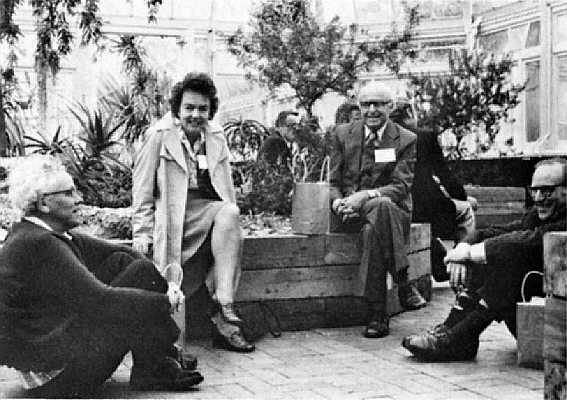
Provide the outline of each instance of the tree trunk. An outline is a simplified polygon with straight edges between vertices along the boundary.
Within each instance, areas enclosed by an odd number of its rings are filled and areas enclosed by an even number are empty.
[[[3,104],[3,93],[2,82],[0,78],[0,157],[6,157],[7,155],[8,142],[8,138],[6,130],[6,123]]]
[[[47,66],[38,65],[36,68],[37,79],[38,87],[37,86],[38,94],[38,129],[41,134],[47,134]]]

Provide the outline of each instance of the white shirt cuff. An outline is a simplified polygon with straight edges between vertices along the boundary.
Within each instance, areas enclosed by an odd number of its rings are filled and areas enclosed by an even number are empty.
[[[470,257],[472,262],[486,264],[486,252],[484,243],[476,243],[478,244],[471,245],[470,248]]]

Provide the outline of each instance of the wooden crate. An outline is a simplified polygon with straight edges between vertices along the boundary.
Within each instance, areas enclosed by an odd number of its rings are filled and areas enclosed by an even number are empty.
[[[567,258],[566,254],[567,248],[567,232],[550,232],[544,235],[544,292],[549,295],[558,296],[562,298],[566,298],[567,286]]]
[[[567,290],[566,246],[567,242],[567,232],[551,232],[544,235],[544,290],[547,294],[545,310],[544,339],[543,355],[544,359],[544,399],[549,400],[565,400],[567,395],[566,369],[567,359],[566,327],[567,323],[567,302],[565,298]]]
[[[565,364],[552,362],[544,359],[544,400],[566,400],[567,396],[566,368]]]
[[[309,236],[297,235],[246,238],[244,242],[242,273],[236,300],[244,301],[353,296],[362,296],[366,278],[365,271],[360,272],[359,234],[334,234]],[[409,278],[414,280],[426,275],[430,275],[429,240],[429,224],[412,224],[410,235],[410,245],[408,251],[410,261]],[[393,281],[389,278],[389,289],[393,288]]]

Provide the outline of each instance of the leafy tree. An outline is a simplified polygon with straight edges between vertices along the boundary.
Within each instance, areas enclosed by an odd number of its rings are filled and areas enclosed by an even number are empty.
[[[76,17],[81,31],[81,45],[92,43],[97,44],[102,35],[102,21],[99,15],[98,0],[29,0],[37,25],[36,30],[37,38],[35,56],[35,66],[38,82],[38,88],[40,127],[44,129],[47,106],[47,81],[49,72],[54,79],[60,68],[61,58],[71,53],[74,38],[68,22],[68,17]],[[10,43],[16,42],[21,34],[19,26],[13,22],[14,11],[25,1],[21,0],[1,0],[0,5],[0,42],[6,41]],[[145,0],[148,8],[148,22],[155,22],[157,13],[163,0]],[[6,137],[4,116],[0,115],[0,137]],[[6,145],[4,140],[0,138],[0,155],[6,154]],[[0,81],[0,94],[2,89]]]
[[[508,56],[497,57],[493,55],[460,50],[451,54],[449,61],[451,71],[448,75],[440,77],[433,77],[429,75],[409,75],[416,102],[416,108],[420,125],[440,133],[450,128],[456,136],[458,142],[471,131],[471,127],[483,123],[491,143],[499,129],[499,122],[508,117],[509,111],[519,104],[519,95],[525,89],[525,84],[512,84],[511,79],[511,70],[513,66],[513,60]],[[457,144],[455,157],[460,158],[462,154]]]
[[[314,103],[325,94],[332,91],[344,94],[353,87],[361,72],[370,70],[377,65],[384,65],[397,75],[403,62],[416,56],[411,40],[414,35],[414,29],[418,22],[417,8],[406,8],[407,23],[400,33],[394,24],[391,33],[382,38],[374,38],[368,41],[360,40],[362,31],[355,25],[344,27],[337,16],[331,22],[322,26],[317,21],[310,11],[308,0],[268,0],[261,3],[257,10],[253,12],[250,24],[251,32],[247,34],[241,27],[232,35],[228,37],[228,48],[246,70],[246,76],[272,91],[288,83],[295,92],[299,104],[311,117]]]
[[[169,111],[169,104],[167,100],[173,84],[171,77],[166,74],[161,74],[149,65],[146,59],[146,51],[139,39],[134,36],[121,36],[113,47],[116,52],[124,56],[122,70],[127,76],[129,82],[125,85],[120,84],[110,77],[105,81],[100,101],[101,107],[110,112],[119,111],[118,117],[127,119],[122,137],[129,143],[133,143],[144,134],[149,125],[156,119],[160,118]]]

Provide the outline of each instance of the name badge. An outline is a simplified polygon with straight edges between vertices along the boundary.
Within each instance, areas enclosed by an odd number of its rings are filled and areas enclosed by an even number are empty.
[[[197,158],[198,164],[198,168],[202,170],[204,170],[208,168],[207,166],[207,162],[206,155],[198,155]]]
[[[384,163],[397,161],[396,160],[395,148],[385,148],[383,149],[377,149],[374,151],[375,161],[377,163]]]

